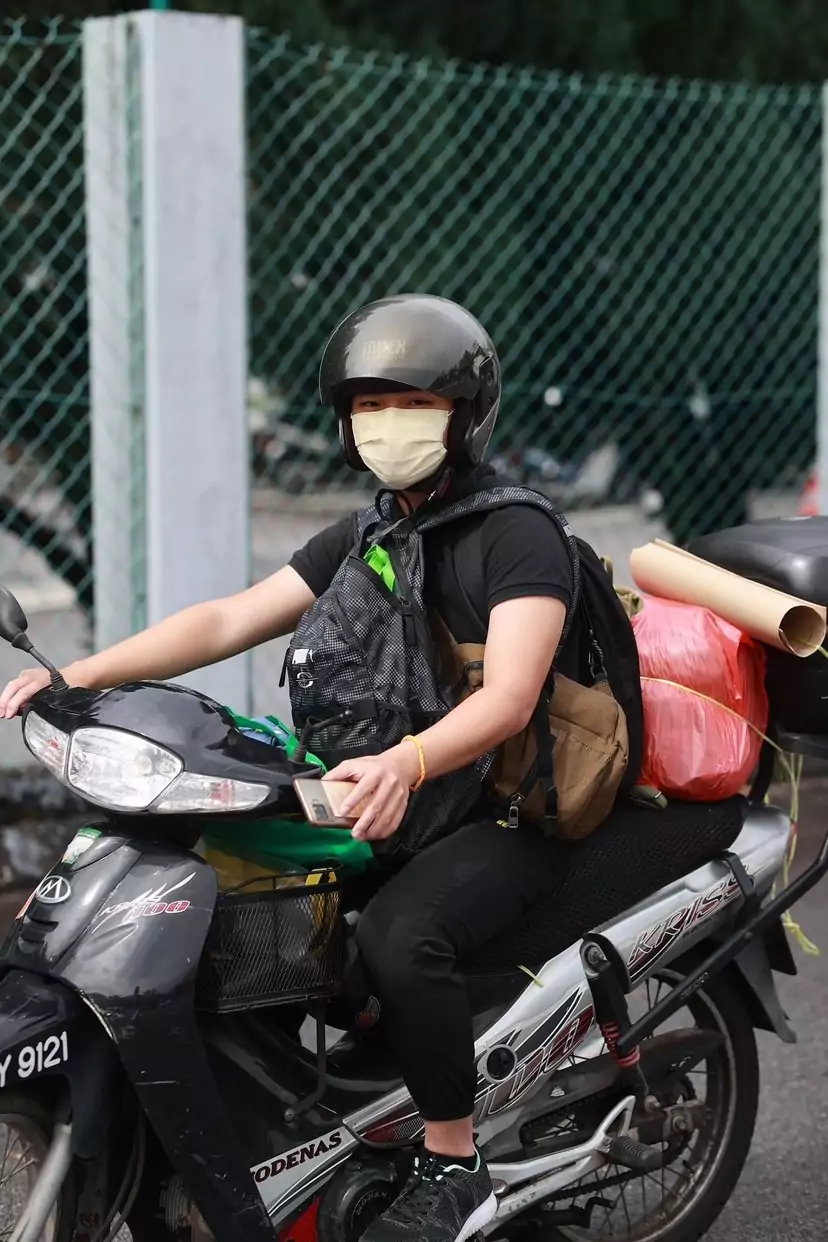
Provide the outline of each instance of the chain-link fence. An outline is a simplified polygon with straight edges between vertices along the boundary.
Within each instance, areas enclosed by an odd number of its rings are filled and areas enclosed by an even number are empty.
[[[81,653],[88,632],[84,618],[92,608],[91,527],[81,51],[80,28],[61,22],[0,22],[0,581],[11,583],[27,608],[55,612],[55,620],[38,628],[38,638],[55,660],[66,661]],[[20,667],[20,657],[6,648],[0,654],[0,677],[4,678]],[[4,760],[15,748],[15,739],[4,735]]]
[[[37,549],[58,577],[76,590],[83,605],[91,608],[89,442],[81,50],[80,31],[56,21],[40,26],[7,23],[0,26],[0,411],[0,527],[26,547]]]
[[[413,289],[443,294],[467,304],[490,329],[502,354],[507,388],[495,447],[512,473],[543,488],[579,517],[579,530],[617,557],[650,532],[641,514],[644,500],[675,540],[743,518],[750,495],[782,489],[795,496],[814,454],[821,122],[819,89],[760,89],[615,79],[593,82],[529,69],[482,67],[300,46],[255,31],[249,34],[251,395],[254,465],[263,488],[253,527],[255,577],[274,569],[324,518],[275,513],[286,493],[336,513],[368,479],[347,474],[338,462],[335,431],[316,401],[316,368],[327,334],[346,311],[373,297]],[[92,605],[87,286],[85,247],[81,39],[79,27],[57,22],[0,24],[0,577],[34,587],[42,606],[70,603],[50,652],[63,662],[83,646]],[[265,651],[255,683],[268,706],[278,656]],[[130,346],[136,372],[130,398],[140,405],[140,323]]]
[[[514,473],[543,486],[571,509],[611,502],[663,503],[662,517],[675,540],[743,519],[750,491],[799,487],[814,454],[820,146],[819,89],[757,88],[620,79],[592,81],[528,69],[475,67],[320,48],[305,49],[253,31],[249,43],[252,365],[275,428],[272,455],[258,465],[280,489],[309,492],[348,481],[335,456],[335,437],[315,398],[316,368],[327,334],[346,311],[371,298],[408,290],[438,293],[462,302],[482,319],[500,348],[507,387],[496,447]]]

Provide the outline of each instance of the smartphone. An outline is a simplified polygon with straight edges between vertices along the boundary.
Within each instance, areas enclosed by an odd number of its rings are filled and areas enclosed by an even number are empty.
[[[359,817],[358,807],[346,818],[341,815],[341,807],[346,797],[353,793],[354,783],[346,781],[323,781],[317,778],[307,777],[294,777],[293,784],[308,822],[318,826],[353,827]]]

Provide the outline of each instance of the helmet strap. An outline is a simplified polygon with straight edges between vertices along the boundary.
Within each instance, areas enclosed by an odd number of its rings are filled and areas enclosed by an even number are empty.
[[[447,462],[454,467],[471,466],[475,464],[470,453],[471,436],[474,428],[474,402],[466,399],[456,399],[449,425],[447,445]]]
[[[418,512],[435,502],[441,502],[447,494],[453,481],[455,470],[444,463],[436,473],[405,490],[426,494],[426,498],[419,507]],[[402,497],[408,503],[404,493],[395,493],[398,497]],[[398,504],[402,505],[398,498]]]

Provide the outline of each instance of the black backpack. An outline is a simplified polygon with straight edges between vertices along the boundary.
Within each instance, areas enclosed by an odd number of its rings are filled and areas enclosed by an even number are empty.
[[[579,545],[548,499],[527,489],[496,483],[433,512],[421,511],[403,519],[396,514],[391,493],[381,493],[375,506],[356,514],[356,544],[327,589],[300,621],[287,652],[286,665],[294,723],[303,743],[329,767],[353,755],[378,753],[436,722],[455,706],[439,678],[439,659],[423,595],[424,576],[422,532],[513,503],[530,503],[549,513],[551,526],[566,543],[573,571],[573,602],[561,641],[563,648],[577,609],[585,609],[614,697],[627,716],[630,736],[630,762],[624,785],[634,783],[640,767],[643,720],[636,648],[630,622],[600,561],[586,545]],[[454,829],[477,802],[496,753],[492,751],[470,766],[428,782],[413,795],[395,842],[385,849],[415,853]],[[372,544],[380,545],[388,555],[397,581],[393,592],[363,558]],[[483,601],[475,610],[485,617],[485,587],[481,582],[463,582],[471,601]],[[471,563],[483,564],[479,555]]]

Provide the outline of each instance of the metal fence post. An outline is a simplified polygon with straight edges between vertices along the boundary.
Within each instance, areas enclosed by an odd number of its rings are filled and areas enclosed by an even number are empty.
[[[88,178],[93,369],[100,361],[116,308],[119,343],[128,340],[131,374],[117,361],[117,401],[94,401],[93,418],[107,428],[96,433],[98,443],[125,434],[124,393],[133,405],[131,439],[137,423],[142,434],[138,452],[132,451],[132,479],[122,478],[129,446],[119,445],[118,479],[105,481],[103,464],[96,474],[96,504],[109,491],[139,485],[143,506],[147,624],[195,602],[244,589],[249,584],[248,486],[244,73],[244,27],[240,19],[168,12],[142,12],[122,18],[92,20],[85,25],[92,30],[126,22],[126,48],[103,64],[109,87],[90,88],[86,98],[91,109],[110,108],[111,116],[87,115],[89,128],[104,127],[117,159],[109,160],[116,173],[103,191],[94,172]],[[220,700],[245,711],[249,698],[249,658],[241,656],[185,679]],[[115,198],[111,229],[128,228],[130,241],[116,245],[118,262],[104,274],[101,194]],[[110,567],[102,549],[95,560],[99,595],[124,587],[124,569]],[[128,122],[130,91],[124,86],[119,59],[134,65],[136,105]],[[108,307],[99,285],[105,280],[117,287]],[[131,175],[139,179],[138,195],[129,184]]]
[[[134,556],[133,537],[139,517],[134,511],[132,414],[136,406],[132,394],[131,231],[129,204],[129,121],[128,18],[118,17],[85,21],[83,28],[84,165],[85,170],[90,369],[93,559],[95,585],[94,644],[97,650],[126,637],[143,623],[140,583],[135,571],[143,572],[143,559]]]
[[[821,102],[821,155],[819,273],[817,372],[817,451],[816,472],[818,511],[822,514],[828,514],[828,81],[822,85]]]

